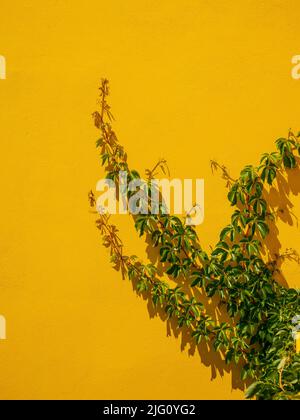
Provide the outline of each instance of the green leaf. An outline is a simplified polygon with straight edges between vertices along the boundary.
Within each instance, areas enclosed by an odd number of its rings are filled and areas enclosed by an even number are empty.
[[[289,169],[291,169],[296,167],[296,160],[293,154],[291,153],[286,153],[285,155],[284,153],[283,160],[284,166]]]
[[[247,378],[249,369],[249,366],[244,366],[241,371],[241,379],[244,380]]]
[[[258,381],[251,384],[246,391],[245,395],[247,399],[249,399],[253,397],[259,390],[261,388],[262,382],[260,381]]]
[[[193,276],[193,277],[195,276],[194,280],[192,281],[191,286],[192,287],[198,286],[199,287],[203,287],[204,281],[204,276],[199,273],[198,273]]]
[[[262,237],[265,238],[269,232],[269,228],[266,222],[262,221],[258,221],[257,224],[258,229]]]
[[[237,191],[236,187],[231,187],[233,188],[229,191],[228,195],[228,199],[231,203],[232,206],[236,204],[237,202]]]
[[[234,350],[233,349],[229,349],[231,350],[227,351],[225,358],[226,365],[227,364],[228,364],[232,361],[234,353]]]
[[[275,180],[276,174],[276,169],[272,167],[268,170],[267,181],[269,185],[272,185],[274,178]]]
[[[101,138],[96,141],[96,146],[97,148],[102,146],[104,143],[103,142],[103,138]]]
[[[131,174],[131,178],[134,179],[140,179],[140,175],[139,174],[136,170],[133,170],[129,173]]]
[[[275,143],[277,147],[281,154],[285,153],[284,152],[287,148],[288,140],[285,138],[281,138],[277,139]]]

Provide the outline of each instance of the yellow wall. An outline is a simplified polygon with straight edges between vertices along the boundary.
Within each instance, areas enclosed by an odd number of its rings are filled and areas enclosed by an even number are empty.
[[[223,181],[210,171],[209,160],[213,158],[225,163],[235,177],[243,165],[257,162],[262,152],[272,150],[275,138],[286,135],[288,128],[300,129],[299,112],[300,80],[291,79],[291,57],[300,53],[299,0],[126,0],[73,0],[17,1],[0,0],[0,54],[7,59],[7,80],[0,80],[0,189],[1,193],[0,244],[0,312],[7,320],[7,341],[0,341],[0,398],[243,398],[243,392],[235,388],[236,377],[211,365],[211,356],[196,352],[192,357],[180,337],[168,336],[167,326],[158,318],[150,318],[145,301],[134,294],[130,284],[111,268],[106,250],[102,246],[87,201],[87,193],[103,175],[95,148],[97,134],[90,115],[95,109],[100,77],[110,78],[112,90],[111,102],[116,119],[116,129],[129,154],[131,165],[142,172],[160,157],[167,158],[173,176],[205,179],[206,216],[204,224],[197,229],[205,247],[216,242],[221,228],[227,223],[230,214]],[[137,239],[130,218],[118,216],[114,219],[118,222],[129,251],[146,257],[144,242]],[[287,246],[300,247],[300,237],[297,225],[285,226],[280,223],[280,242],[283,250]],[[285,273],[291,285],[299,285],[300,268],[294,263],[288,263]],[[295,205],[293,211],[300,216],[299,177],[292,183],[297,196],[290,199]]]

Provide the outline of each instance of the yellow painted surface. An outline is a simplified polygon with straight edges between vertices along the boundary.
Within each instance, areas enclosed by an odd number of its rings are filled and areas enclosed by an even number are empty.
[[[204,351],[192,354],[182,338],[169,334],[165,323],[149,314],[146,302],[134,294],[130,284],[111,268],[106,250],[102,246],[87,201],[87,193],[103,175],[95,148],[98,134],[92,123],[91,114],[95,109],[100,77],[110,78],[112,91],[110,100],[117,120],[115,125],[120,139],[128,151],[131,166],[141,171],[153,165],[159,157],[166,157],[173,176],[205,179],[205,222],[197,229],[204,247],[217,242],[219,230],[229,221],[230,212],[223,181],[210,171],[209,160],[213,158],[226,165],[235,177],[244,164],[257,162],[262,152],[272,150],[275,138],[286,135],[288,128],[300,129],[299,110],[300,81],[291,78],[292,57],[300,53],[299,0],[218,0],[88,0],[84,2],[76,0],[14,1],[0,0],[0,54],[7,59],[7,80],[0,80],[0,188],[1,192],[0,243],[0,313],[6,317],[7,339],[0,342],[0,398],[243,398],[243,392],[237,388],[236,374],[226,372],[220,362]],[[295,217],[286,216],[287,224],[279,223],[279,240],[273,234],[273,246],[281,251],[288,247],[300,248],[300,236]],[[129,251],[146,258],[146,245],[136,237],[130,217],[119,216],[115,218]],[[300,217],[300,177],[298,172],[291,177],[288,195],[294,215]],[[285,265],[284,273],[290,285],[299,287],[300,267],[293,261]]]
[[[300,353],[300,333],[297,333],[296,340],[296,352],[299,353]]]

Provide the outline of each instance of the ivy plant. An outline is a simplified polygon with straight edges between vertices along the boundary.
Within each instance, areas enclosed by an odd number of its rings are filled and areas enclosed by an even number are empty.
[[[278,256],[273,260],[266,260],[263,254],[265,241],[277,217],[268,204],[266,190],[275,185],[278,175],[299,167],[300,135],[289,131],[286,138],[279,138],[276,142],[276,151],[263,154],[257,166],[247,165],[236,180],[231,177],[226,167],[212,160],[211,165],[213,170],[220,170],[228,188],[228,200],[233,209],[231,220],[221,231],[219,241],[209,253],[202,248],[195,229],[186,223],[188,216],[181,218],[166,214],[162,205],[158,214],[142,214],[134,217],[135,227],[140,236],[146,236],[156,248],[165,272],[171,278],[176,281],[180,278],[193,289],[201,291],[227,314],[228,322],[219,322],[215,316],[210,314],[204,304],[193,297],[188,297],[179,286],[173,287],[159,277],[157,267],[152,264],[143,264],[136,255],[126,256],[123,252],[124,248],[116,226],[110,223],[110,216],[101,213],[96,223],[103,236],[104,245],[110,248],[112,263],[135,283],[137,292],[147,294],[156,306],[164,310],[169,318],[176,320],[179,328],[187,328],[197,344],[204,340],[213,343],[215,351],[220,353],[227,363],[241,366],[241,379],[250,385],[246,391],[246,398],[278,400],[300,399],[300,354],[296,352],[292,320],[294,316],[300,313],[300,294],[298,289],[284,287],[276,281],[279,260],[289,256],[289,252]],[[100,110],[93,114],[95,125],[101,132],[96,144],[100,151],[100,160],[106,171],[106,177],[119,183],[119,171],[127,171],[129,181],[140,177],[139,173],[129,167],[125,150],[118,140],[112,126],[113,117],[108,103],[109,85],[107,80],[103,79],[100,88]],[[149,185],[159,169],[165,174],[169,171],[165,159],[160,159],[153,169],[146,169],[146,175]],[[91,190],[89,197],[91,205],[95,206],[95,196]],[[149,195],[149,208],[151,205],[151,195]]]

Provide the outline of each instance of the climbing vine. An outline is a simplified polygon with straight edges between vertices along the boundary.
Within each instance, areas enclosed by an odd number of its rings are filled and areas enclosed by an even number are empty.
[[[202,249],[195,229],[186,223],[188,216],[181,218],[165,214],[161,206],[158,214],[142,214],[134,217],[135,227],[140,236],[145,236],[157,249],[166,274],[176,281],[182,279],[194,292],[190,297],[179,286],[170,287],[168,283],[159,278],[157,267],[152,264],[144,264],[135,256],[124,256],[124,248],[117,229],[110,221],[110,215],[100,214],[96,223],[103,237],[104,245],[110,249],[111,261],[123,274],[133,281],[138,293],[148,294],[154,305],[165,311],[169,319],[176,320],[179,328],[186,328],[198,345],[202,340],[212,343],[215,351],[220,353],[227,364],[241,365],[241,379],[248,385],[246,398],[269,399],[300,399],[300,354],[296,353],[291,321],[294,316],[300,313],[300,295],[299,290],[282,286],[276,280],[278,261],[294,253],[290,250],[267,261],[263,254],[265,241],[277,217],[268,204],[266,190],[274,184],[279,174],[297,168],[300,151],[300,136],[289,131],[288,137],[276,140],[276,151],[263,154],[258,166],[247,165],[237,179],[231,178],[227,168],[214,161],[210,162],[213,170],[220,170],[228,188],[228,199],[234,210],[230,222],[221,232],[219,241],[210,253]],[[126,152],[119,142],[112,126],[113,117],[107,99],[109,92],[108,80],[103,79],[100,88],[100,110],[93,114],[95,125],[101,133],[96,145],[100,150],[101,163],[105,168],[107,178],[118,184],[120,171],[127,171],[128,182],[141,177],[138,172],[129,168]],[[208,298],[212,299],[215,307],[222,307],[227,316],[227,322],[220,322],[217,316],[206,308],[203,302]],[[146,174],[149,185],[158,170],[168,172],[167,162],[161,158],[152,170],[147,169]],[[96,198],[91,190],[89,197],[91,206],[95,206]],[[202,301],[195,297],[196,291],[202,297]],[[151,193],[147,204],[151,207]]]

